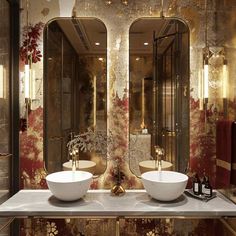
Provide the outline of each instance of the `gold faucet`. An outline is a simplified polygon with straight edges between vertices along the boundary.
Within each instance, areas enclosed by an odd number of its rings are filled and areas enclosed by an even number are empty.
[[[72,171],[76,171],[77,157],[79,153],[79,151],[77,147],[73,147],[71,152],[69,153],[71,157],[72,161]]]
[[[77,159],[77,157],[79,153],[79,148],[75,145],[71,145],[71,148],[69,150],[69,156],[71,157],[72,163],[72,171],[76,171]],[[75,135],[75,133],[74,132],[70,132],[69,137],[71,142],[74,139]]]
[[[161,163],[162,159],[162,156],[164,156],[164,149],[157,145],[158,146],[154,146],[155,150],[155,155],[156,153],[155,160],[155,170],[161,171],[162,167],[162,161]]]

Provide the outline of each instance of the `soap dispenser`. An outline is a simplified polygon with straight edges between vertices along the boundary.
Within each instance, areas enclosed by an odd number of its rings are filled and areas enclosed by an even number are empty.
[[[201,182],[198,176],[198,174],[196,174],[193,180],[193,191],[195,195],[197,195],[201,194]]]
[[[204,185],[202,189],[202,194],[203,192],[204,196],[208,197],[212,197],[212,185],[211,187],[209,179],[210,178],[206,177],[206,180]]]

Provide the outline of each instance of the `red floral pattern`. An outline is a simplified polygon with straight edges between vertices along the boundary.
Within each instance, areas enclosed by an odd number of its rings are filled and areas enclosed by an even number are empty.
[[[21,60],[25,62],[25,64],[29,64],[29,62],[36,63],[40,61],[41,61],[42,55],[41,51],[39,49],[39,42],[42,31],[44,24],[45,23],[40,22],[34,25],[31,25],[24,27],[23,36],[23,40],[22,45],[20,48],[20,56]]]
[[[26,131],[20,133],[20,149],[21,167],[20,165],[21,171],[21,188],[46,188],[45,175],[43,159],[43,109],[40,107],[35,110],[30,112],[28,116],[28,122],[27,126],[28,126]]]

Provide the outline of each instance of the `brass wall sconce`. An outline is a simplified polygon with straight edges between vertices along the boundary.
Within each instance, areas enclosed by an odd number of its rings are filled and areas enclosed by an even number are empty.
[[[212,89],[219,90],[218,95],[219,93],[218,98],[222,98],[223,108],[223,112],[224,118],[227,118],[227,114],[228,98],[229,94],[228,89],[228,82],[229,84],[228,77],[228,64],[223,47],[210,47],[209,49],[207,48],[204,49],[203,60],[203,71],[199,74],[198,87],[199,109],[200,110],[207,110],[207,106],[209,97],[209,88],[211,87]],[[217,78],[212,78],[212,74],[210,79],[209,77],[209,73],[210,67],[212,67],[213,73],[217,74]],[[214,64],[215,63],[212,64],[212,63],[217,60],[217,66],[215,69]]]
[[[31,108],[31,103],[36,100],[36,81],[35,70],[31,69],[29,64],[27,64],[25,65],[24,78],[24,90],[25,102],[29,109]]]

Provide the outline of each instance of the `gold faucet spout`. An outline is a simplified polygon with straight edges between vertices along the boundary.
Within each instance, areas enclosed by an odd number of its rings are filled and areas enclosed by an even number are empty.
[[[162,157],[164,154],[164,149],[158,146],[154,146],[155,150],[155,155],[156,153],[155,160],[155,170],[161,171],[162,169]]]
[[[72,171],[76,171],[77,167],[77,158],[79,151],[77,148],[73,148],[71,155],[72,161]]]

